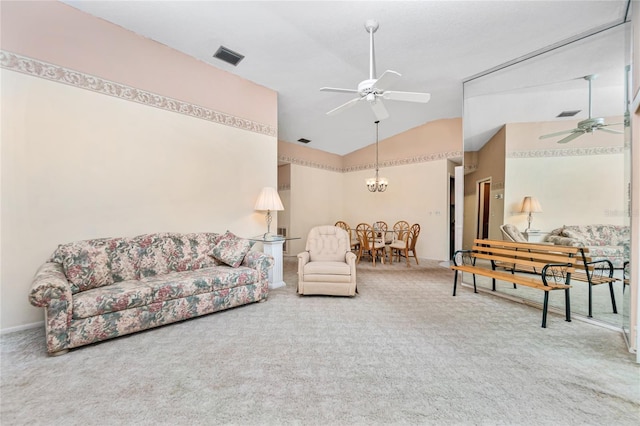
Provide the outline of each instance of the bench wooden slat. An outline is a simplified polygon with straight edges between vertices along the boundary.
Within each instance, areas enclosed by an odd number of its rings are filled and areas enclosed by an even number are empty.
[[[496,262],[500,262],[504,264],[514,265],[510,267],[521,266],[533,268],[537,268],[537,273],[541,273],[542,269],[549,263],[561,263],[561,259],[557,259],[553,262],[539,262],[526,259],[514,258],[492,255],[481,253],[475,253],[474,256],[479,259],[492,260]],[[576,269],[568,265],[567,267],[567,272],[572,272]],[[566,263],[569,265],[571,263]]]
[[[511,249],[499,248],[491,248],[475,246],[471,250],[488,255],[502,256],[509,259],[520,260],[526,260],[539,262],[544,264],[551,263],[572,263],[570,264],[578,263],[578,258],[574,257],[567,257],[567,255],[563,253],[541,253],[533,251],[515,251]]]
[[[487,244],[493,247],[507,247],[525,251],[526,249],[542,251],[563,253],[577,255],[581,249],[587,249],[581,247],[565,246],[559,245],[517,242],[485,239],[474,239],[474,245],[478,245]]]
[[[474,274],[481,275],[510,283],[513,283],[535,288],[546,291],[557,290],[563,290],[571,287],[571,285],[552,283],[548,283],[548,286],[545,286],[538,277],[534,278],[526,277],[509,273],[471,266],[452,266],[452,269]]]

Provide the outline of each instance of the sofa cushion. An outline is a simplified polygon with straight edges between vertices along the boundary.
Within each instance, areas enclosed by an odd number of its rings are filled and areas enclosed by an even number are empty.
[[[345,255],[351,248],[348,234],[341,227],[328,226],[318,226],[311,229],[307,238],[306,250],[309,252],[311,262],[344,262]]]
[[[259,274],[257,270],[245,267],[241,267],[233,268],[225,265],[209,268],[205,268],[194,271],[179,272],[175,272],[160,276],[144,278],[140,281],[150,288],[152,293],[152,302],[159,302],[201,294],[251,284],[257,283],[259,279]]]
[[[60,245],[53,254],[51,260],[62,265],[64,273],[71,286],[71,290],[73,294],[83,291],[111,284],[114,282],[112,277],[110,263],[110,247],[108,238],[80,241]]]
[[[112,278],[114,283],[130,280],[134,280],[139,278],[138,264],[139,262],[139,253],[138,246],[134,243],[134,239],[130,238],[112,238],[109,243],[110,245],[110,263]]]
[[[176,270],[178,265],[184,258],[176,241],[177,234],[167,233],[144,234],[135,238],[135,242],[138,247],[139,263],[138,261],[139,276],[140,278],[159,275],[163,275]],[[190,262],[190,258],[185,261]]]
[[[152,288],[137,280],[129,280],[106,286],[85,291],[74,295],[72,313],[74,319],[80,319],[147,305],[152,302]]]
[[[332,275],[351,275],[351,269],[349,264],[344,262],[345,261],[339,262],[315,261],[317,262],[310,262],[304,265],[304,269],[303,270],[305,279],[306,281],[309,275],[317,274]]]
[[[196,270],[215,266],[220,263],[210,256],[210,253],[213,247],[221,235],[217,233],[190,233],[188,234],[184,234],[182,238],[184,239],[187,245],[184,249],[190,251],[190,265],[189,270]]]
[[[253,245],[251,241],[238,237],[230,231],[228,231],[218,239],[211,252],[211,256],[217,260],[230,266],[236,268],[241,264],[245,256],[249,251]]]
[[[579,243],[586,245],[587,241],[583,238],[583,234],[579,232],[575,231],[571,229],[564,228],[562,231],[561,235],[565,237],[574,239]]]

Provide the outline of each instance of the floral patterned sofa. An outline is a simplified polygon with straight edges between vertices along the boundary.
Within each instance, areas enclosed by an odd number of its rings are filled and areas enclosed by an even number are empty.
[[[68,243],[59,246],[47,262],[37,270],[29,296],[30,304],[45,308],[46,345],[49,354],[62,354],[73,348],[154,327],[266,299],[268,295],[268,270],[273,264],[273,258],[265,253],[250,250],[253,244],[228,232],[224,234],[208,233],[178,234],[174,233],[147,234],[131,238],[104,238]]]
[[[558,245],[581,246],[588,248],[590,257],[594,260],[607,259],[611,261],[614,268],[623,268],[624,262],[628,260],[630,255],[630,226],[624,226],[600,224],[596,225],[565,226],[553,230],[546,236],[545,241]]]

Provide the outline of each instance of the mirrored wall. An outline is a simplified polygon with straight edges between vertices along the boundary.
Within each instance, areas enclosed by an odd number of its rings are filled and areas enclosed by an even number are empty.
[[[463,248],[470,248],[475,238],[505,239],[499,227],[504,224],[514,224],[530,242],[546,241],[551,234],[582,232],[596,244],[611,246],[609,254],[615,259],[616,275],[622,278],[622,262],[630,256],[630,132],[626,96],[629,60],[627,41],[631,24],[623,24],[470,80],[464,84],[464,219]],[[593,319],[621,328],[629,324],[629,290],[623,291],[622,280],[613,285],[613,298],[607,285],[593,286]],[[496,293],[537,305],[543,300],[539,291],[499,283]],[[588,284],[575,281],[571,293],[573,314],[588,316]],[[607,126],[567,139],[573,129],[580,128],[589,119],[598,120]],[[535,197],[539,206],[532,214],[523,211],[524,197]],[[549,305],[564,309],[563,293],[552,292]],[[490,291],[491,282],[478,279],[480,286]],[[613,311],[612,297],[615,301],[617,313]]]

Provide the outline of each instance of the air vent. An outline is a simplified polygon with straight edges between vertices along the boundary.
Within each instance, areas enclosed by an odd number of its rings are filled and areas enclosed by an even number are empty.
[[[573,110],[569,111],[564,111],[560,113],[560,114],[556,116],[557,118],[568,117],[572,117],[579,113],[582,110]]]
[[[299,142],[307,144],[311,141],[310,140],[305,138],[302,138],[298,139],[298,143]]]
[[[213,56],[214,57],[235,66],[244,58],[244,56],[227,48],[221,45]]]

